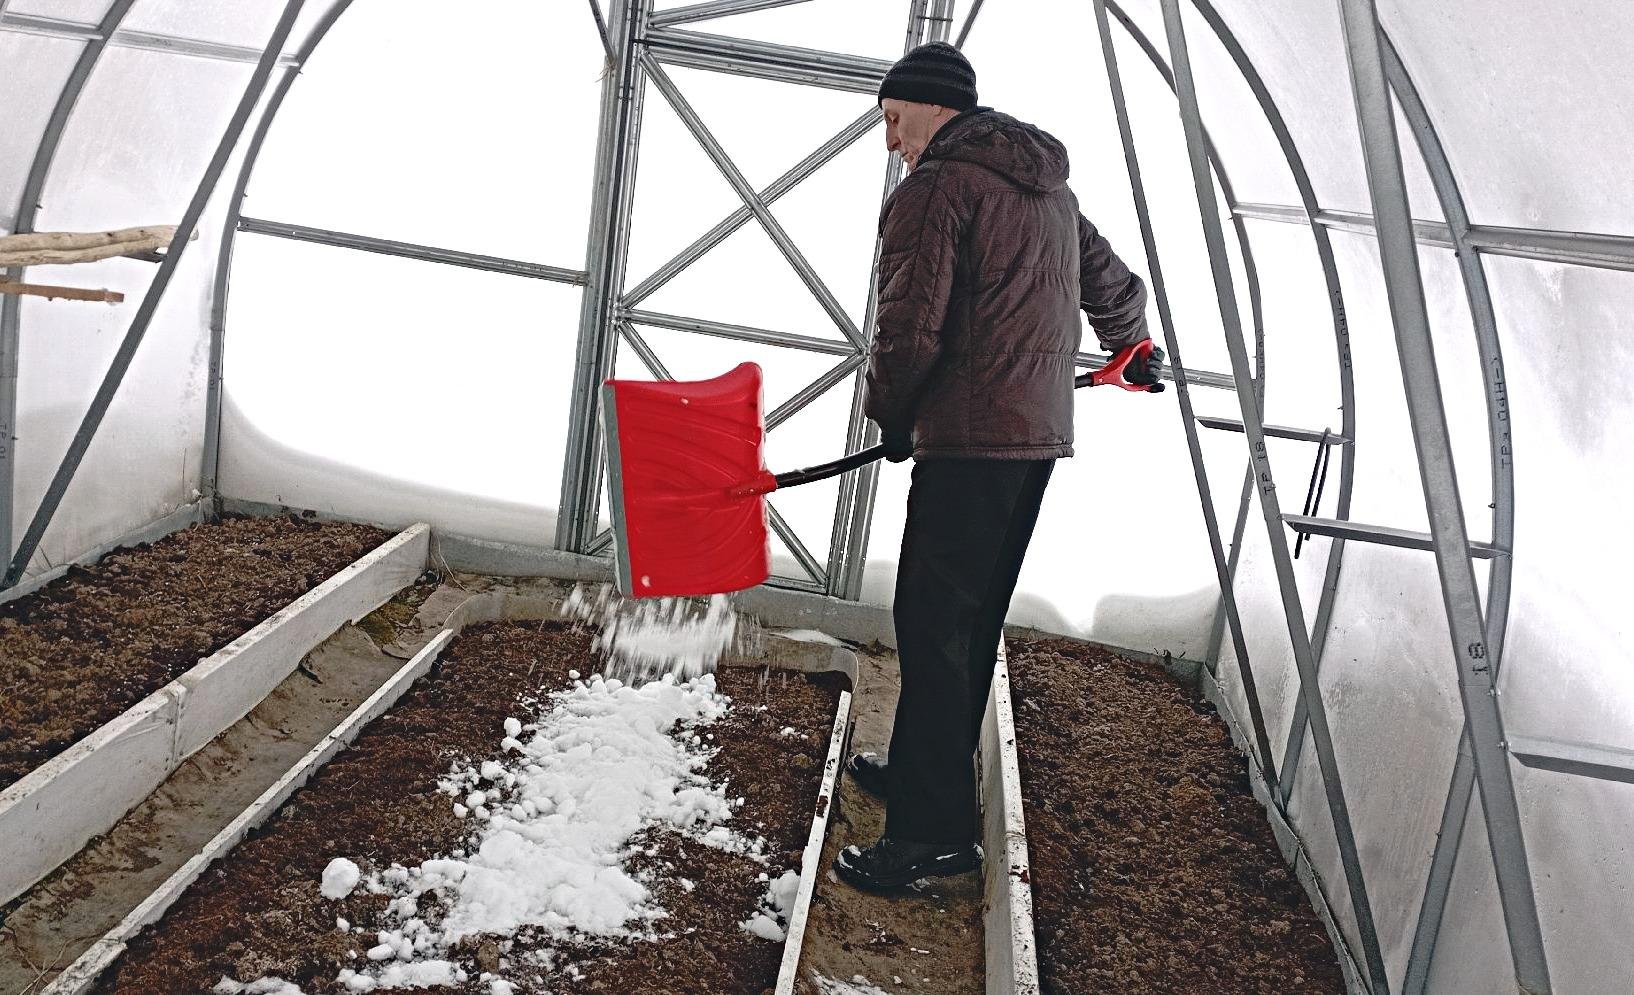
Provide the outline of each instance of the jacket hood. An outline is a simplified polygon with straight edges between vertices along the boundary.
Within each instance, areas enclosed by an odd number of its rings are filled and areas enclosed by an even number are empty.
[[[1063,144],[1045,131],[989,108],[977,108],[952,120],[941,129],[925,152],[924,160],[942,159],[971,162],[1004,176],[1022,188],[1039,192],[1050,192],[1065,186],[1069,175],[1068,154]]]

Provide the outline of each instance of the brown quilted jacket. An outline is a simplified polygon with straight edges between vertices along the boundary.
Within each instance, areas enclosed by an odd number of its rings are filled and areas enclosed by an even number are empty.
[[[1064,145],[1042,130],[984,107],[948,121],[882,209],[876,333],[866,379],[865,412],[884,428],[912,427],[915,458],[1045,459],[1072,455],[1074,357],[1081,341],[1078,309],[1084,309],[1104,348],[1114,350],[1147,338],[1144,286],[1080,212],[1067,182],[1069,167]]]

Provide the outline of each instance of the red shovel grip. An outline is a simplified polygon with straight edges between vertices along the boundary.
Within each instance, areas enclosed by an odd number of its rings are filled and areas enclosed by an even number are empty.
[[[1166,389],[1162,383],[1147,384],[1133,383],[1124,379],[1123,374],[1131,362],[1138,357],[1144,364],[1154,348],[1153,340],[1148,339],[1120,350],[1104,368],[1078,377],[1075,381],[1075,387],[1113,385],[1129,391],[1158,393]]]

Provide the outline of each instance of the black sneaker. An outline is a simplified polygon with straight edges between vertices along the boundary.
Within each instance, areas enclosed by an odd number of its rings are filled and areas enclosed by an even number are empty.
[[[876,753],[855,753],[846,762],[846,772],[859,787],[878,798],[887,797],[887,761],[881,758]]]
[[[898,889],[924,878],[956,875],[979,868],[982,857],[980,849],[974,844],[928,844],[897,841],[884,837],[865,850],[853,845],[845,847],[837,856],[833,866],[839,878],[860,889],[874,891]]]

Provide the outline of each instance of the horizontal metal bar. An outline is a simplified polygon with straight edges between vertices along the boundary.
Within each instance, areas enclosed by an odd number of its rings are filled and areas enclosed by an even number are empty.
[[[653,28],[664,27],[767,9],[794,5],[809,2],[811,0],[712,0],[708,2],[654,12],[648,23]]]
[[[583,271],[461,251],[316,228],[302,225],[242,217],[238,226],[239,231],[454,266],[581,286],[587,282],[587,274]]]
[[[891,63],[871,58],[676,29],[654,29],[644,38],[649,51],[660,63],[871,94],[875,93]]]
[[[619,309],[618,317],[633,323],[757,343],[841,356],[854,356],[859,352],[854,346],[845,342],[721,322],[629,309]]]
[[[1186,369],[1185,373],[1188,384],[1231,390],[1235,390],[1235,382],[1230,375],[1190,369]],[[1075,358],[1075,362],[1078,367],[1097,371],[1105,367],[1111,362],[1112,357],[1080,352]],[[1175,379],[1172,368],[1166,364],[1161,371],[1161,378],[1170,381]]]
[[[258,62],[262,53],[259,49],[148,32],[122,30],[115,33],[108,43],[112,46],[220,61],[250,64]],[[98,40],[101,36],[97,25],[50,17],[12,12],[0,16],[0,30],[75,41]],[[276,61],[278,67],[294,67],[300,63],[294,54],[284,54]]]
[[[1411,549],[1434,550],[1431,533],[1352,522],[1290,514],[1282,516],[1288,527],[1297,533],[1314,534]],[[1482,559],[1488,559],[1509,554],[1491,543],[1472,541],[1468,544],[1471,557]]]
[[[1508,736],[1507,749],[1520,763],[1531,768],[1573,774],[1593,778],[1634,784],[1634,749],[1553,740],[1533,737]]]
[[[1468,233],[1468,243],[1483,253],[1607,269],[1634,271],[1634,236],[1491,226],[1470,226]],[[1300,207],[1268,204],[1238,204],[1234,211],[1239,217],[1304,225],[1308,223],[1307,213]],[[1312,220],[1326,228],[1373,236],[1377,234],[1371,215],[1354,212],[1322,210]],[[1418,244],[1451,249],[1457,247],[1450,229],[1445,223],[1414,219],[1413,227]]]
[[[1335,432],[1273,425],[1268,424],[1261,427],[1265,436],[1307,442],[1324,443],[1334,446],[1348,444],[1351,440]],[[1237,419],[1209,416],[1198,416],[1196,421],[1205,428],[1240,433],[1244,431],[1243,423]]]

